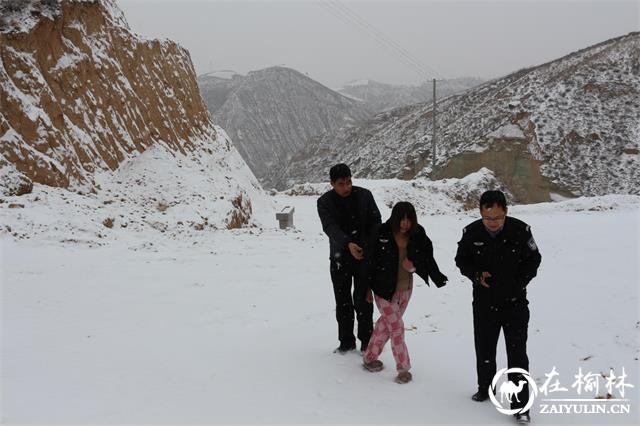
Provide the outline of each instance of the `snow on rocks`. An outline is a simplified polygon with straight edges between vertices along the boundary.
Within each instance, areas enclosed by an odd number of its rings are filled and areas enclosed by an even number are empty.
[[[82,195],[64,189],[35,184],[31,193],[23,196],[7,196],[0,205],[5,225],[3,230],[16,238],[41,238],[61,242],[80,242],[92,245],[102,245],[125,234],[147,235],[164,234],[172,238],[210,230],[261,226],[275,215],[273,205],[220,127],[215,143],[205,140],[195,153],[175,153],[159,143],[135,157],[126,161],[114,172],[101,172],[96,175],[96,192]],[[18,201],[27,207],[18,211],[8,209],[8,205]]]

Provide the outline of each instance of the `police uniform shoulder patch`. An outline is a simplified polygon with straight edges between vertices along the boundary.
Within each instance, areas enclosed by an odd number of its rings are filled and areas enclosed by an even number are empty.
[[[527,244],[529,248],[533,251],[537,251],[538,249],[537,245],[533,237],[532,237],[528,240]]]

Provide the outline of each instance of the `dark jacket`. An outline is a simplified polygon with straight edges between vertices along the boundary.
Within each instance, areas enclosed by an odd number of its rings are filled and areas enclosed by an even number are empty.
[[[475,302],[484,303],[494,306],[498,306],[522,298],[526,298],[526,285],[537,275],[537,270],[541,262],[541,256],[530,229],[527,224],[517,219],[507,216],[502,230],[493,239],[480,219],[464,228],[462,237],[458,244],[458,248],[455,261],[462,274],[469,278],[473,284],[473,297]],[[493,275],[486,281],[490,288],[480,285],[479,276],[484,270]]]
[[[322,225],[323,230],[330,240],[330,258],[335,259],[345,255],[349,258],[353,260],[347,247],[348,243],[353,242],[357,244],[363,248],[371,233],[381,222],[381,216],[372,194],[369,190],[353,185],[350,197],[354,197],[354,201],[358,218],[358,228],[356,233],[350,235],[341,226],[342,218],[339,216],[343,214],[338,206],[340,196],[333,190],[328,191],[317,200],[317,209]]]
[[[380,297],[390,301],[396,289],[399,261],[399,250],[394,238],[390,223],[389,221],[382,224],[374,234],[365,254],[365,265],[368,281],[373,292]],[[412,261],[416,269],[416,273],[429,285],[430,277],[438,288],[446,285],[447,277],[441,273],[433,256],[433,245],[422,226],[417,225],[416,230],[410,234],[407,249],[407,258]]]

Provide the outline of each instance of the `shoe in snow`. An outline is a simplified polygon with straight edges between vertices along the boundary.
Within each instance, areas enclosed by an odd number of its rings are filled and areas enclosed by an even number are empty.
[[[363,363],[363,367],[370,372],[377,372],[381,371],[384,367],[383,362],[379,360],[375,360],[370,362],[365,362]]]
[[[342,355],[346,354],[347,353],[356,349],[356,347],[355,343],[351,344],[340,344],[340,346],[334,350],[334,353],[338,353]]]
[[[472,395],[471,399],[478,402],[482,402],[488,399],[489,397],[488,392],[480,390],[479,390],[473,395]]]
[[[401,384],[405,384],[411,381],[412,377],[411,373],[407,371],[399,372],[395,379],[395,382]]]

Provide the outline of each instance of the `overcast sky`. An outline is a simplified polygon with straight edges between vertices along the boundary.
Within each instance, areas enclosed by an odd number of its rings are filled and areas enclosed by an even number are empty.
[[[640,0],[564,1],[487,0],[445,1],[372,1],[303,0],[297,1],[117,0],[133,31],[146,37],[173,39],[189,50],[197,73],[228,69],[243,73],[275,65],[284,65],[298,70],[334,89],[351,80],[368,79],[395,84],[416,84],[426,79],[471,76],[486,78],[499,77],[522,68],[543,63],[596,43],[640,29]]]

